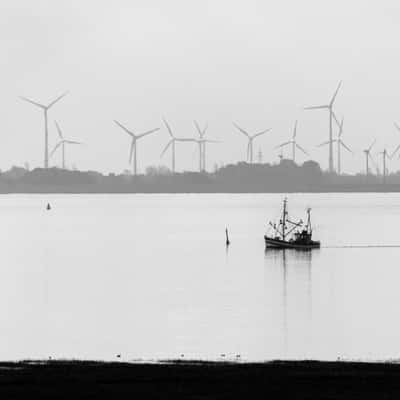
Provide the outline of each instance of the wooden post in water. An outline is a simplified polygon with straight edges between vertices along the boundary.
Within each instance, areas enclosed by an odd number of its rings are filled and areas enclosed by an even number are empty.
[[[228,231],[227,227],[225,231],[226,235],[226,246],[229,246],[230,244],[228,232]]]

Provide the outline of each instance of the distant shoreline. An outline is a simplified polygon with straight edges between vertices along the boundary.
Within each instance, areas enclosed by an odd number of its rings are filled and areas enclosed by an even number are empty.
[[[0,174],[0,194],[17,193],[71,193],[75,194],[94,193],[103,194],[120,193],[162,193],[166,194],[175,193],[290,193],[395,193],[400,192],[400,172],[391,174],[385,177],[374,175],[340,175],[323,172],[317,163],[309,160],[300,166],[289,160],[281,160],[280,164],[273,165],[265,164],[252,164],[240,163],[219,168],[213,173],[186,172],[178,173],[173,173],[160,167],[149,169],[146,174],[137,175],[109,173],[105,175],[95,171],[74,171],[56,168],[27,170],[19,167],[14,167]]]
[[[25,361],[21,362],[0,362],[0,394],[4,399],[49,398],[65,399],[78,398],[89,398],[102,399],[121,398],[210,399],[237,399],[260,398],[260,394],[267,398],[319,399],[362,399],[397,398],[400,394],[400,365],[393,363],[291,361],[277,361],[261,363],[197,362],[142,363],[80,361],[56,361],[34,362]]]
[[[301,186],[293,187],[278,187],[267,189],[265,187],[257,188],[235,188],[218,189],[214,187],[197,187],[194,185],[190,188],[187,187],[180,190],[174,189],[162,188],[156,189],[152,188],[142,189],[136,189],[132,186],[120,187],[112,187],[100,185],[77,186],[35,185],[0,185],[0,194],[263,194],[286,193],[364,193],[400,193],[400,185],[367,185],[358,187],[342,185],[310,186],[305,187]]]

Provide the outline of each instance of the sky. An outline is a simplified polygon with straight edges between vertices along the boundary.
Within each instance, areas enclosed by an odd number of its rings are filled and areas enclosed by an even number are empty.
[[[386,147],[390,153],[400,142],[400,133],[394,128],[394,121],[400,122],[400,3],[389,0],[371,1],[275,0],[211,0],[79,0],[2,0],[0,7],[0,108],[0,170],[27,163],[33,168],[43,165],[44,132],[42,111],[18,98],[25,96],[41,103],[48,103],[66,90],[70,93],[49,111],[50,151],[58,141],[54,121],[58,121],[66,138],[85,144],[67,148],[67,166],[86,170],[118,173],[128,168],[129,136],[112,122],[118,120],[137,134],[160,126],[160,131],[144,138],[138,144],[138,168],[142,173],[147,166],[171,165],[171,155],[167,153],[160,159],[160,153],[170,139],[161,119],[166,117],[177,137],[196,137],[193,119],[209,126],[207,137],[221,142],[208,145],[207,168],[245,160],[247,139],[232,126],[233,121],[252,133],[271,127],[270,132],[256,139],[254,143],[255,154],[261,149],[264,162],[277,162],[279,153],[274,147],[290,139],[294,121],[298,119],[298,143],[310,153],[310,157],[298,155],[299,162],[314,158],[325,170],[328,165],[328,149],[316,146],[328,139],[328,114],[326,110],[304,111],[303,107],[328,103],[340,80],[344,81],[334,108],[339,118],[344,117],[343,140],[355,153],[342,152],[342,169],[346,172],[358,172],[364,169],[364,149],[377,139],[372,152],[377,164],[381,164],[381,151]],[[176,165],[178,171],[198,169],[197,146],[192,143],[177,144]],[[394,158],[388,163],[391,170],[400,169],[400,159]],[[50,165],[61,165],[61,153],[55,153]],[[283,155],[291,156],[288,148]]]

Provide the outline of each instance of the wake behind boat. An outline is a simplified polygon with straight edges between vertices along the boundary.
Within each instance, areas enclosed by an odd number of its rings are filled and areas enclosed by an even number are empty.
[[[316,248],[320,248],[320,242],[312,240],[311,211],[310,207],[307,210],[307,222],[305,223],[301,220],[298,222],[294,222],[290,220],[287,209],[287,200],[285,197],[283,204],[283,210],[281,218],[278,225],[269,221],[269,225],[274,229],[274,236],[264,235],[265,243],[267,248],[279,248],[283,249],[288,248],[303,250],[307,250]]]

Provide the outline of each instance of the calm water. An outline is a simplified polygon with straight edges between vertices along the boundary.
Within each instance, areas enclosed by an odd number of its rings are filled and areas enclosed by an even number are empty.
[[[264,251],[263,236],[268,219],[278,216],[283,195],[213,195],[12,195],[0,197],[0,239],[2,244],[0,274],[0,359],[43,358],[51,357],[113,359],[120,353],[123,360],[177,357],[211,359],[233,358],[239,353],[244,360],[262,360],[276,358],[310,358],[327,359],[346,358],[377,359],[400,358],[400,248],[378,246],[400,245],[400,194],[297,194],[289,196],[289,211],[302,217],[307,206],[312,206],[316,238],[321,240],[323,248],[307,253],[292,251]],[[232,244],[226,251],[224,229],[229,227]],[[50,212],[44,209],[48,201],[54,206]]]

